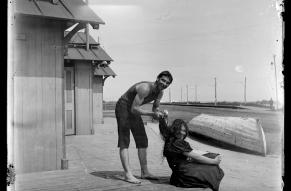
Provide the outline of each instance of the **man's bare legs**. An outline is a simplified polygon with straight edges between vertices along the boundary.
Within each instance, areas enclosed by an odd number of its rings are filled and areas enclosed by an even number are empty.
[[[147,149],[145,148],[138,148],[138,155],[140,163],[141,169],[141,178],[144,179],[151,179],[156,180],[157,178],[150,173],[149,172],[147,165]]]
[[[125,174],[124,173],[125,179],[125,180],[131,183],[137,184],[141,183],[141,181],[134,177],[130,169],[129,162],[129,157],[128,148],[120,148],[120,157],[121,161]]]

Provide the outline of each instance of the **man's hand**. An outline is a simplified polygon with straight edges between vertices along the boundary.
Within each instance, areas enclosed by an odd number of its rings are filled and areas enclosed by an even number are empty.
[[[161,118],[169,116],[168,115],[168,111],[166,110],[162,111],[156,110],[154,113],[154,117],[153,118],[157,120]]]
[[[221,161],[222,160],[221,155],[219,155],[213,159],[215,164],[219,165]]]
[[[156,120],[157,120],[164,116],[163,112],[159,111],[155,111],[154,114],[153,118]]]
[[[168,117],[168,111],[166,110],[163,111],[164,117]]]

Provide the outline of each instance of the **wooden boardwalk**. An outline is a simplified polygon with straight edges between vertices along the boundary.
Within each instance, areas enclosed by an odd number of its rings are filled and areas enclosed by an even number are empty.
[[[63,190],[61,191],[72,190],[123,190],[176,190],[176,188],[168,184],[168,177],[159,177],[162,178],[158,181],[148,181],[144,180],[141,185],[130,184],[121,180],[122,171],[98,171],[86,172],[79,169],[73,170],[63,170],[29,174],[17,176],[17,182],[15,190],[32,191],[40,191],[38,190],[47,191],[56,191]]]
[[[149,140],[148,157],[148,164],[150,171],[160,179],[156,181],[142,180],[142,185],[136,185],[128,183],[122,180],[122,168],[119,159],[119,151],[117,147],[117,140],[116,123],[114,118],[105,118],[105,124],[99,125],[95,128],[95,135],[88,135],[70,136],[66,137],[67,153],[67,158],[69,161],[69,170],[48,171],[16,175],[16,182],[10,190],[21,191],[76,191],[98,190],[141,191],[150,191],[154,190],[161,191],[189,190],[196,191],[210,191],[210,189],[194,188],[179,188],[169,184],[169,180],[171,172],[166,161],[161,157],[163,144],[158,133],[158,128],[156,124],[148,123],[146,129]],[[254,191],[262,190],[267,191],[277,191],[281,190],[280,171],[280,159],[276,156],[269,156],[265,157],[236,152],[204,144],[194,140],[187,139],[193,148],[221,153],[223,157],[221,168],[225,171],[225,176],[222,181],[220,187],[220,191],[239,191],[243,190]],[[137,153],[133,139],[131,136],[131,143],[129,148],[130,164],[134,174],[138,179],[140,176],[140,168]]]

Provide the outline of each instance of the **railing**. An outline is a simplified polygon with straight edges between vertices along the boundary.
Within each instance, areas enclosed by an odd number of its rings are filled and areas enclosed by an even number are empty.
[[[111,110],[115,110],[115,108],[116,102],[104,102],[103,105],[103,110],[106,111]]]

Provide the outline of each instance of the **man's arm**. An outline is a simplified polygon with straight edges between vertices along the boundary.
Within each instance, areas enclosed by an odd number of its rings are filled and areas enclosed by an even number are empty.
[[[161,91],[158,95],[158,96],[154,101],[152,109],[153,112],[158,111],[159,111],[160,101],[162,99],[163,95],[163,91]]]
[[[142,109],[141,106],[143,102],[145,97],[148,96],[148,95],[150,91],[150,86],[149,88],[148,84],[141,84],[136,87],[137,89],[137,93],[133,101],[131,108],[131,112],[135,114],[142,115],[150,116],[155,117],[157,117],[157,113],[153,111],[150,111]]]

